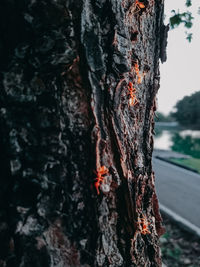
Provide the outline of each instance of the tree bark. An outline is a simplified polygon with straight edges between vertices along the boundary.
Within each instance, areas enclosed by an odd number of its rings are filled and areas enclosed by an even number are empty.
[[[0,266],[40,267],[91,266],[161,266],[161,261],[158,240],[163,231],[154,184],[154,174],[151,161],[153,145],[154,113],[156,109],[156,94],[159,87],[159,60],[162,48],[161,28],[163,27],[163,0],[138,1],[128,0],[53,0],[33,1],[2,0],[0,6],[0,74],[1,78],[0,111],[0,147],[1,151],[0,168],[1,177],[0,182]]]

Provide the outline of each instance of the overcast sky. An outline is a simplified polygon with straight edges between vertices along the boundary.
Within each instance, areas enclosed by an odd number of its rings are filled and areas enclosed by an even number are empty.
[[[171,111],[178,100],[182,99],[185,95],[189,95],[195,92],[200,90],[200,22],[200,17],[197,13],[200,6],[200,0],[192,0],[192,7],[188,8],[192,13],[195,18],[193,27],[187,31],[193,32],[193,38],[191,43],[187,42],[185,33],[186,29],[182,25],[177,28],[169,31],[168,40],[167,54],[168,58],[166,63],[160,65],[161,77],[161,85],[158,94],[158,110],[166,114]],[[167,23],[172,10],[186,11],[185,0],[165,0],[165,11],[166,17],[165,24]]]

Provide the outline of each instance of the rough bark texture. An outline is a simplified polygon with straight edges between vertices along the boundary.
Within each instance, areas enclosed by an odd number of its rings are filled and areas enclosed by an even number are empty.
[[[159,84],[159,57],[161,53],[161,29],[163,25],[163,2],[159,0],[144,1],[142,9],[135,0],[28,0],[0,0],[0,82],[1,86],[0,103],[0,178],[0,266],[19,267],[110,266],[161,266],[158,238],[163,231],[154,184],[154,176],[151,161],[153,141],[154,113],[156,109],[155,99]],[[94,171],[98,171],[104,165],[107,169],[99,188],[98,195],[94,185],[96,175]],[[136,89],[134,95],[138,102],[135,106],[130,104],[130,86]]]

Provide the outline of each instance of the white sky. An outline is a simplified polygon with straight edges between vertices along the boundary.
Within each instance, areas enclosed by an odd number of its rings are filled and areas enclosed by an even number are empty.
[[[178,100],[182,99],[186,95],[190,95],[195,92],[200,90],[200,21],[200,17],[197,13],[200,6],[200,0],[192,0],[192,5],[189,9],[185,5],[186,0],[165,0],[165,16],[166,14],[165,24],[167,24],[171,15],[171,10],[180,10],[180,13],[187,10],[191,11],[194,18],[193,23],[193,27],[189,30],[181,26],[173,30],[170,30],[168,35],[167,58],[167,62],[160,65],[161,77],[160,88],[158,94],[158,110],[166,114],[168,114],[173,108]],[[190,44],[186,39],[185,30],[193,33],[193,38]]]

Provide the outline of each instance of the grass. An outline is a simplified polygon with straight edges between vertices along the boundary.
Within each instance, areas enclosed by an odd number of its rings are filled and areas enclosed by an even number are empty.
[[[196,170],[200,173],[200,159],[194,158],[182,159],[174,158],[170,158],[170,161],[177,163],[184,166],[192,168]]]

